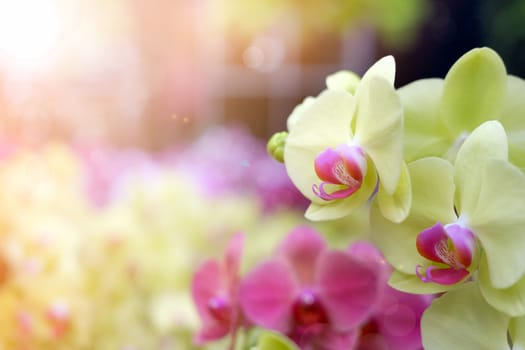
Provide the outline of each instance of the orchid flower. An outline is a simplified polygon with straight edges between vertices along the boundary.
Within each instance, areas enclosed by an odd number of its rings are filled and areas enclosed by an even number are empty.
[[[351,244],[347,251],[353,256],[357,257],[370,264],[374,264],[377,270],[382,272],[383,285],[380,299],[375,310],[360,329],[359,341],[356,348],[360,350],[420,350],[422,346],[420,324],[423,313],[433,300],[433,295],[419,295],[402,292],[394,289],[387,285],[387,281],[390,276],[392,269],[386,262],[380,251],[372,244],[362,241],[358,241]]]
[[[370,315],[373,311],[381,293],[381,281],[385,280],[382,270],[377,270],[374,264],[352,255],[348,252],[328,249],[324,240],[315,230],[307,227],[298,227],[289,234],[278,248],[275,257],[257,266],[243,278],[240,285],[239,298],[243,313],[248,320],[255,325],[280,332],[289,336],[303,349],[313,349],[346,350],[352,348],[357,339],[359,327]]]
[[[228,334],[232,334],[232,345],[235,338],[235,333],[240,324],[240,314],[237,306],[238,276],[243,245],[244,237],[242,234],[237,234],[231,240],[228,245],[224,262],[213,260],[208,260],[198,269],[194,276],[192,283],[192,295],[199,315],[202,321],[202,327],[196,336],[195,340],[198,345],[210,341],[220,339]]]
[[[485,121],[494,120],[500,121],[508,134],[509,148],[509,159],[514,164],[525,170],[525,139],[523,135],[525,128],[525,98],[525,80],[507,74],[504,63],[496,52],[489,48],[484,47],[471,50],[462,56],[450,69],[444,79],[435,78],[418,80],[398,89],[404,109],[405,121],[405,158],[407,162],[429,156],[445,157],[453,161],[459,148],[464,140],[474,129]]]
[[[401,222],[407,215],[411,200],[409,180],[403,161],[402,139],[403,117],[401,102],[393,86],[395,71],[395,63],[393,57],[387,56],[375,63],[364,75],[360,81],[351,75],[340,73],[327,79],[328,88],[317,97],[310,97],[294,110],[288,120],[289,133],[285,140],[284,151],[284,161],[288,174],[295,185],[311,203],[304,216],[312,220],[326,220],[340,218],[348,215],[367,202],[376,193],[383,215],[392,221]]]
[[[434,293],[450,290],[469,280],[476,280],[486,301],[493,307],[512,316],[525,315],[525,264],[523,230],[525,223],[525,174],[507,161],[507,138],[502,126],[498,121],[490,121],[482,124],[469,135],[460,148],[453,167],[448,161],[438,158],[424,158],[409,164],[414,196],[412,209],[407,219],[399,225],[392,224],[374,210],[372,214],[372,230],[378,245],[395,269],[389,284],[398,289],[416,293]]]

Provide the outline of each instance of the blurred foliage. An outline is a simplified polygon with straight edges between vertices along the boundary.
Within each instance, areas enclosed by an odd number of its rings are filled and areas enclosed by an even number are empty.
[[[298,1],[294,0],[247,1],[229,0],[216,0],[215,7],[212,12],[220,24],[238,35],[251,36],[282,25],[283,21],[296,21],[301,26],[305,42],[313,31],[337,33],[358,28],[362,26],[374,28],[385,43],[393,45],[403,45],[409,43],[427,14],[428,0],[331,0],[327,1],[311,0]]]

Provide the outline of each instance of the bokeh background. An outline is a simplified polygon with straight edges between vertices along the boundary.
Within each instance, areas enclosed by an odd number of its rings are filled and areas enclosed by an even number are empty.
[[[192,335],[200,325],[188,291],[192,273],[203,259],[219,257],[230,236],[239,230],[247,233],[246,268],[272,251],[272,246],[297,224],[302,224],[305,202],[289,182],[282,165],[267,157],[264,141],[275,132],[285,129],[287,116],[306,96],[318,94],[324,87],[326,75],[345,68],[361,74],[378,58],[393,53],[397,63],[396,87],[424,77],[443,77],[456,59],[473,47],[490,46],[500,53],[510,73],[525,77],[525,2],[518,0],[141,0],[0,0],[0,349],[17,350],[61,349],[134,350],[191,349]],[[357,217],[320,226],[332,245],[344,245],[365,230]]]
[[[424,77],[442,77],[456,59],[470,48],[486,45],[498,50],[512,74],[525,75],[525,30],[522,21],[525,15],[525,6],[522,1],[470,0],[353,0],[307,1],[285,0],[258,1],[214,0],[117,0],[113,1],[91,0],[0,0],[0,134],[5,138],[32,144],[55,138],[76,142],[91,142],[160,149],[191,140],[212,124],[237,123],[247,127],[256,137],[265,138],[284,127],[286,118],[294,106],[306,96],[317,94],[323,86],[326,75],[340,69],[348,69],[361,73],[380,56],[394,54],[398,63],[397,86]]]

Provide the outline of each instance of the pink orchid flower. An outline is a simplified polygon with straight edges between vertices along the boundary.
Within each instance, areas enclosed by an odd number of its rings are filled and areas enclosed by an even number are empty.
[[[386,278],[383,270],[358,256],[354,256],[347,251],[340,251],[329,249],[320,234],[311,228],[303,226],[295,229],[287,236],[278,248],[274,258],[260,264],[240,282],[239,300],[245,317],[255,325],[275,330],[287,335],[303,349],[314,350],[347,350],[352,348],[358,339],[360,326],[371,316],[381,295],[382,287]]]
[[[405,293],[394,289],[386,284],[392,271],[391,266],[387,264],[379,250],[371,244],[366,242],[355,242],[348,248],[348,252],[353,256],[374,265],[377,271],[381,271],[383,281],[380,299],[375,310],[360,330],[360,335],[355,350],[423,350],[420,329],[420,323],[422,315],[433,299],[433,295],[420,295]]]
[[[202,327],[195,337],[195,343],[200,344],[219,339],[229,334],[232,334],[232,345],[234,341],[236,332],[240,324],[240,315],[237,300],[240,262],[244,243],[244,236],[239,233],[232,237],[227,247],[224,261],[210,260],[204,262],[195,274],[192,283],[192,293],[193,299],[202,322]]]

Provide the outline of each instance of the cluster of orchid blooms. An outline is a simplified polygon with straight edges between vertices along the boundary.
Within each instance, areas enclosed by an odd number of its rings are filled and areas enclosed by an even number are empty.
[[[452,66],[444,79],[422,79],[398,89],[394,88],[395,62],[392,56],[381,58],[360,78],[352,72],[342,71],[329,76],[326,81],[327,88],[316,97],[309,97],[296,107],[288,119],[288,130],[274,135],[268,143],[268,150],[276,159],[284,162],[288,175],[296,187],[311,202],[304,216],[311,221],[327,221],[359,215],[366,220],[369,242],[354,242],[345,251],[327,248],[320,234],[302,226],[290,233],[277,248],[274,256],[243,276],[238,275],[242,237],[233,238],[223,263],[207,262],[196,272],[191,290],[204,326],[196,339],[202,343],[232,334],[232,350],[238,330],[259,329],[258,343],[240,345],[240,349],[253,347],[260,350],[281,349],[335,350],[362,349],[524,349],[525,343],[525,81],[506,72],[505,66],[498,54],[489,48],[477,48],[466,53]],[[382,343],[367,344],[371,334]]]

